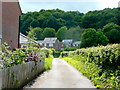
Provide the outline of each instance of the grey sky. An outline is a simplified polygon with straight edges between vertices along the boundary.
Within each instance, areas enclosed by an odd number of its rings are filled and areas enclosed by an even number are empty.
[[[24,0],[19,0],[20,2],[20,3],[23,13],[25,12],[32,11],[40,11],[42,9],[47,9],[45,10],[50,9],[54,9],[58,8],[66,11],[79,11],[85,13],[89,11],[97,10],[101,10],[105,8],[111,8],[118,7],[118,4],[119,0],[75,0],[77,1],[73,0],[69,1],[70,0],[55,0],[57,1],[53,0],[42,0],[44,1],[38,0],[33,0],[35,1],[31,0],[27,1],[29,0],[24,1],[26,0],[22,1]]]

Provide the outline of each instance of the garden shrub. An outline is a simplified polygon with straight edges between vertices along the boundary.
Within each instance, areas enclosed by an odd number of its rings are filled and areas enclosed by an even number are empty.
[[[11,67],[12,66],[20,64],[27,62],[34,61],[36,63],[38,61],[44,60],[45,58],[46,53],[42,52],[45,50],[42,50],[36,47],[30,47],[26,49],[20,48],[21,49],[17,49],[13,51],[11,51],[10,52],[9,47],[6,43],[2,45],[2,51],[4,52],[0,53],[2,59],[3,65],[2,63],[1,68]]]
[[[63,52],[61,52],[60,57],[67,57],[69,54],[69,52],[65,51]]]
[[[48,58],[45,58],[45,70],[50,70],[52,68],[52,64],[53,56],[49,56]]]
[[[120,89],[120,44],[113,44],[111,45],[103,46],[87,48],[78,49],[78,50],[70,52],[67,53],[68,56],[63,58],[65,60],[70,64],[72,65],[86,76],[90,79],[91,79],[91,80],[97,88],[111,88]]]

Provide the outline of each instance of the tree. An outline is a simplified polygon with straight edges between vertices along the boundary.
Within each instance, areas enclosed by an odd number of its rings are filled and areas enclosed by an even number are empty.
[[[96,42],[100,45],[105,45],[103,46],[107,45],[109,40],[108,39],[103,33],[104,32],[99,31],[97,33],[96,31],[98,38],[98,42]]]
[[[21,27],[20,28],[21,33],[25,34],[26,35],[28,34],[25,32],[29,32],[29,29],[28,29],[31,25],[34,29],[36,27],[45,28],[47,27],[54,28],[56,31],[57,32],[59,28],[64,27],[62,26],[66,26],[68,29],[74,27],[80,26],[82,28],[95,28],[96,30],[101,29],[107,24],[112,22],[118,25],[120,25],[120,17],[119,12],[120,14],[120,8],[116,8],[110,9],[112,8],[107,8],[103,10],[100,10],[90,11],[85,14],[81,13],[78,11],[68,11],[66,12],[62,10],[57,9],[47,10],[41,10],[38,12],[28,12],[23,14],[20,19],[21,19],[20,24]]]
[[[61,41],[66,38],[67,34],[67,28],[68,27],[64,26],[62,27],[57,31],[56,36],[60,41]]]
[[[31,27],[36,28],[34,27],[39,27],[39,23],[38,20],[33,20],[30,24]]]
[[[55,30],[59,30],[58,29],[60,26],[57,21],[56,18],[52,17],[48,18],[48,19],[44,21],[43,26],[46,27],[54,28]]]
[[[90,29],[86,29],[83,34],[82,37],[82,39],[81,48],[86,47],[88,47],[100,45],[107,45],[108,44],[108,40],[106,36],[101,32],[97,32],[95,29],[89,28]]]
[[[27,32],[29,32],[30,23],[33,21],[33,18],[29,16],[29,17],[27,17],[27,18],[25,17],[25,21],[23,16],[23,19],[21,19],[21,21],[20,21],[20,32],[23,33],[24,35],[27,35]],[[27,15],[26,15],[27,16]]]
[[[109,33],[108,31],[106,35],[109,39],[111,44],[112,43],[120,43],[120,31],[117,30],[117,29],[114,29],[110,30]]]
[[[78,25],[77,27],[73,27],[68,30],[67,33],[67,39],[73,39],[75,41],[80,41],[81,40],[82,32],[83,34],[83,29],[81,29]]]
[[[31,39],[42,40],[43,38],[43,34],[42,36],[43,29],[42,29],[38,27],[34,28],[30,27],[29,29],[31,30],[28,32],[28,37],[33,38]]]
[[[102,27],[111,22],[113,22],[117,24],[117,20],[119,20],[119,16],[118,18],[119,14],[118,15],[119,11],[118,12],[117,8],[111,9],[112,8],[107,8],[103,10],[101,10],[89,11],[89,12],[85,14],[82,18],[82,27],[85,28],[96,28],[94,29],[104,28]]]
[[[43,35],[44,39],[46,37],[55,37],[55,29],[51,28],[45,28],[43,31]]]
[[[109,41],[109,43],[120,43],[120,26],[116,24],[112,23],[108,23],[108,24],[104,26],[102,30],[104,34],[108,37]]]

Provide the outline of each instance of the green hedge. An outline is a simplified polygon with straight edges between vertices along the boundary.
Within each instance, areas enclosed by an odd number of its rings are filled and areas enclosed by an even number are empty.
[[[84,49],[82,49],[76,50],[77,51],[70,53],[74,55],[74,54],[79,55],[83,55],[81,56],[87,57],[87,61],[89,62],[93,62],[98,65],[101,66],[102,66],[103,69],[107,69],[105,68],[116,70],[120,69],[120,44],[115,44],[106,46],[95,47]]]
[[[70,64],[72,65],[86,76],[94,83],[96,87],[101,88],[115,88],[120,89],[120,44],[112,44],[114,45],[103,46],[88,48],[79,49],[75,51],[70,52],[66,53],[68,54],[68,57],[66,58],[62,58],[64,59]]]
[[[50,58],[45,58],[45,70],[50,70],[52,68],[52,64],[53,56],[48,57]]]

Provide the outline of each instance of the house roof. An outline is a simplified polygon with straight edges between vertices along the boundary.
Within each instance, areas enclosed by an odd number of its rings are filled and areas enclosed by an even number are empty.
[[[39,43],[38,42],[26,36],[21,33],[20,34],[20,44],[23,43],[28,43],[28,39],[29,40],[35,43]]]
[[[58,39],[56,38],[45,38],[43,42],[46,43],[56,43],[54,42]]]
[[[43,41],[36,41],[39,43],[43,43]]]
[[[21,13],[22,15],[22,10],[20,6],[19,0],[18,1],[18,5]]]
[[[62,40],[62,42],[73,42],[73,40],[71,39],[65,39],[67,40]]]
[[[80,41],[76,41],[72,44],[80,44],[82,42]]]

